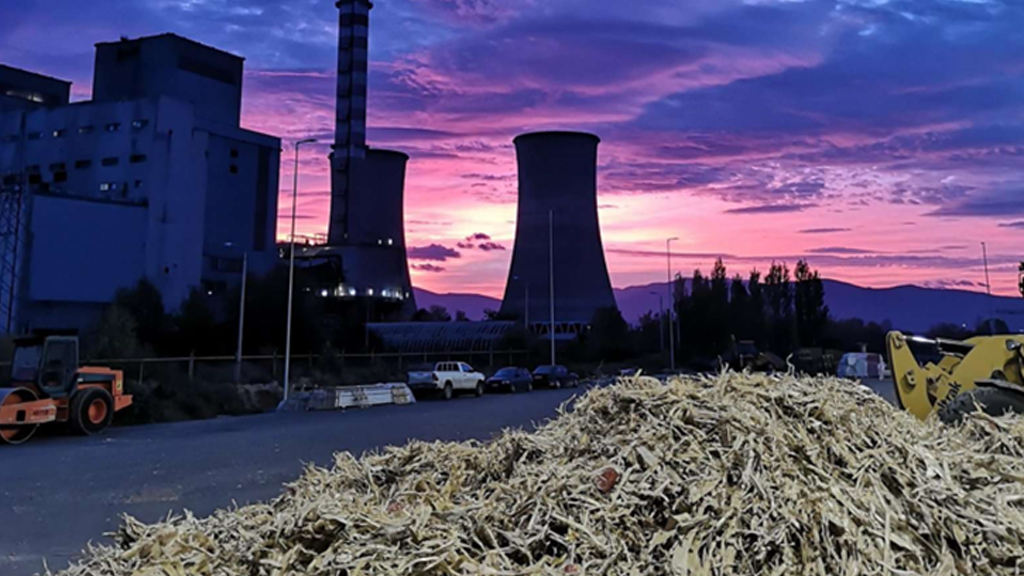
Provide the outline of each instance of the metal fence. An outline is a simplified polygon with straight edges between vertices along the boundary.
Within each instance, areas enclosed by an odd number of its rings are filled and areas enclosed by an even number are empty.
[[[356,379],[378,375],[383,378],[389,375],[396,377],[414,365],[444,361],[463,361],[484,372],[489,372],[504,366],[526,365],[531,359],[530,352],[525,350],[459,352],[461,351],[414,353],[376,353],[292,354],[290,380],[325,378],[340,379],[345,376]],[[235,356],[199,356],[155,358],[109,359],[83,359],[83,364],[108,367],[124,371],[126,380],[141,382],[150,379],[232,382],[238,369],[240,373],[240,381],[246,383],[266,383],[283,379],[284,354],[243,356],[240,371]],[[4,373],[9,374],[10,362],[0,362]]]

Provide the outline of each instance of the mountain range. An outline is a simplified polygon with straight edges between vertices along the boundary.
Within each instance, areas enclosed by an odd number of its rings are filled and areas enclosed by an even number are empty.
[[[963,290],[928,288],[909,285],[878,289],[862,287],[835,280],[824,280],[826,298],[832,317],[837,319],[858,318],[879,323],[889,320],[896,329],[914,332],[922,332],[935,325],[943,322],[966,325],[973,328],[980,320],[991,317],[1002,318],[1013,332],[1024,332],[1024,299],[994,296]],[[440,294],[417,288],[415,294],[418,306],[425,309],[435,305],[444,306],[453,316],[457,310],[464,311],[471,320],[485,319],[485,310],[496,310],[501,307],[498,299],[476,294]],[[658,294],[668,295],[665,282],[614,289],[619,308],[627,322],[634,323],[645,313],[659,310]]]

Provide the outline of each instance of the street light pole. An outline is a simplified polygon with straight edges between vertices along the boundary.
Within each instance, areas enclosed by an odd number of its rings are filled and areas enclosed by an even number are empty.
[[[297,204],[297,192],[299,176],[299,151],[301,144],[316,143],[316,139],[306,139],[295,142],[293,181],[293,193],[291,211],[290,251],[288,296],[284,372],[283,400],[287,401],[290,389],[290,379],[291,339],[293,308],[295,257],[296,212]]]
[[[673,373],[676,369],[675,352],[675,340],[672,322],[675,302],[673,295],[672,268],[671,259],[671,243],[679,238],[673,237],[666,240],[667,272],[668,283],[667,288],[669,299],[668,317],[669,333],[670,363],[670,369]]]
[[[551,364],[553,367],[556,363],[555,326],[555,299],[554,260],[553,237],[553,210],[549,210],[549,277],[550,299],[550,338],[551,342],[550,346]]]
[[[240,383],[241,379],[242,357],[246,295],[247,281],[247,250],[243,254],[242,278],[239,311],[238,333],[235,363],[234,378],[235,384]]]

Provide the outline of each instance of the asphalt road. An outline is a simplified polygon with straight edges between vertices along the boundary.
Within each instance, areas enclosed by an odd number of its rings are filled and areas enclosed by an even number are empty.
[[[394,406],[344,412],[267,415],[165,425],[113,429],[100,437],[85,438],[50,435],[17,447],[0,447],[0,576],[29,576],[40,571],[45,560],[52,569],[63,568],[91,541],[103,541],[102,534],[116,529],[121,514],[129,514],[147,522],[158,521],[172,511],[191,510],[202,517],[227,506],[271,499],[279,493],[282,484],[299,477],[305,462],[329,467],[336,451],[359,453],[391,445],[402,445],[410,439],[455,441],[469,439],[486,440],[508,427],[529,427],[554,416],[559,405],[571,398],[577,390],[538,390],[528,394],[490,395],[480,398],[458,398],[452,402],[428,401],[409,406]],[[866,381],[867,385],[893,402],[892,389],[888,382]]]
[[[158,521],[170,512],[188,509],[203,517],[221,508],[274,498],[284,483],[299,477],[305,462],[329,467],[336,451],[359,453],[390,445],[402,445],[410,439],[454,441],[472,439],[487,440],[506,428],[527,427],[555,416],[558,407],[579,391],[562,389],[511,395],[488,395],[482,398],[460,397],[450,402],[427,401],[408,406],[393,406],[343,412],[267,415],[153,426],[112,429],[100,437],[81,438],[52,435],[16,447],[0,446],[0,576],[29,576],[42,570],[44,557],[51,569],[63,568],[91,541],[102,541],[102,534],[116,529],[121,514],[129,514],[147,522]]]

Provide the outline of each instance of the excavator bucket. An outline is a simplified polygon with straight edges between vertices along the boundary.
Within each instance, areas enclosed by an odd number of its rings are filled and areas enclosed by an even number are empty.
[[[890,332],[887,337],[887,347],[895,390],[900,406],[922,420],[944,409],[961,394],[970,393],[980,386],[997,387],[1009,394],[1024,394],[1024,336],[1018,335],[979,336],[963,341],[925,338],[905,335],[899,332]],[[930,348],[940,355],[937,362],[920,362],[911,348],[912,344]]]

